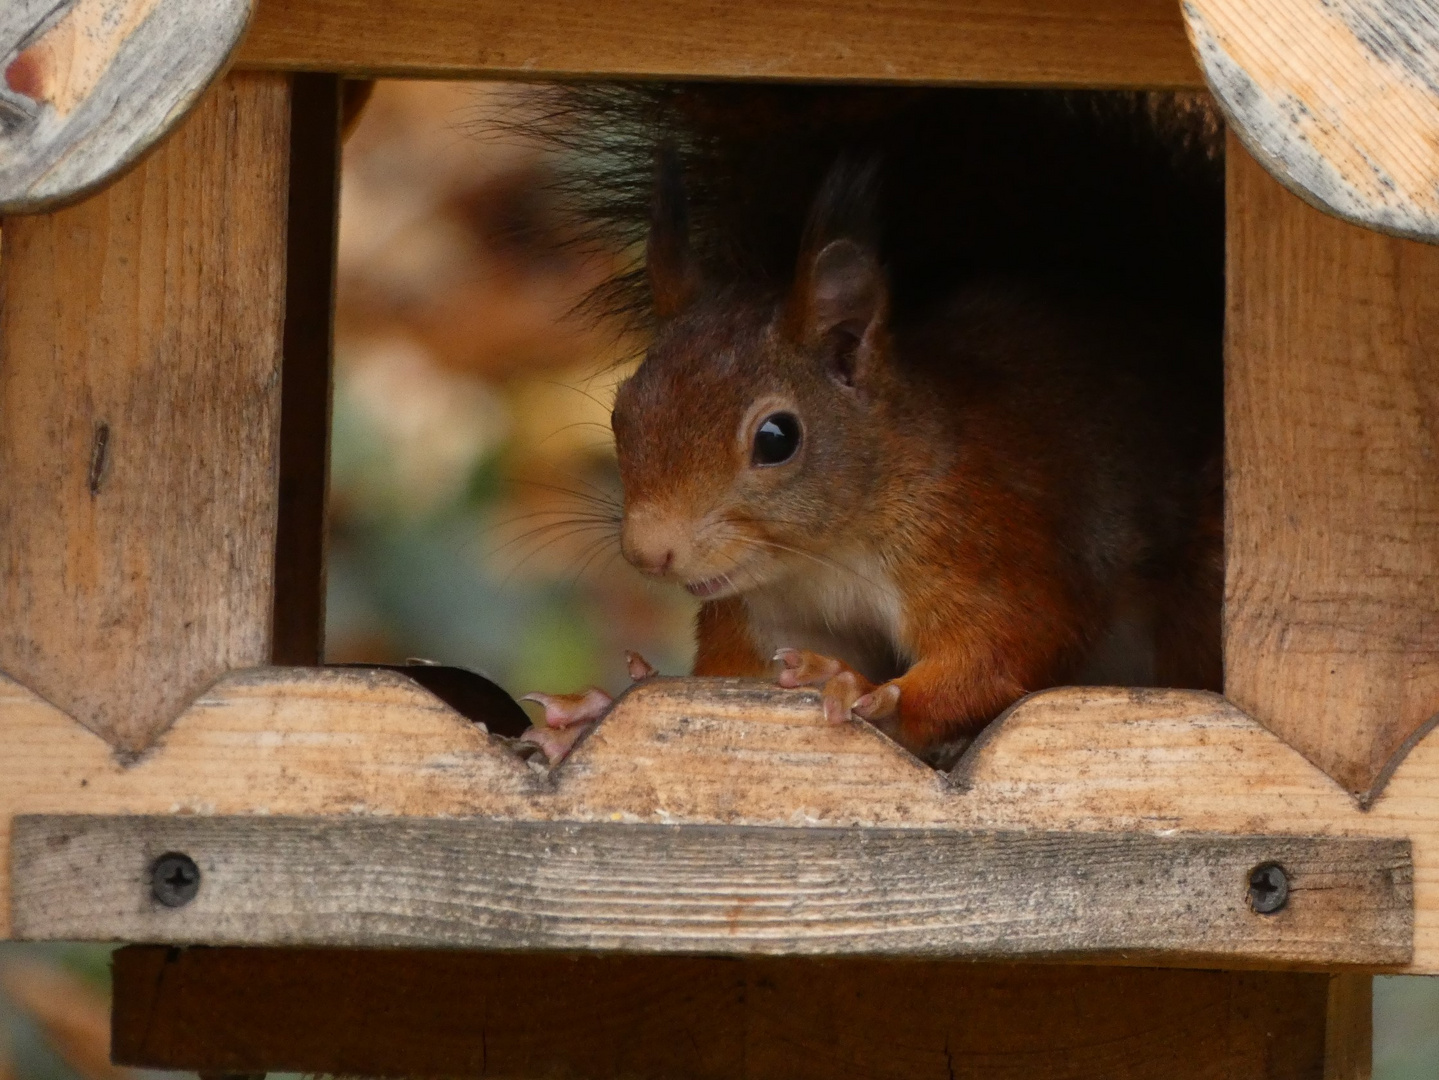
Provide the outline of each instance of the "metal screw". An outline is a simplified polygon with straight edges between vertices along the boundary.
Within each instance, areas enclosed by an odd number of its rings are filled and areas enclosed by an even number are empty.
[[[1248,880],[1248,898],[1251,909],[1258,914],[1271,914],[1279,911],[1286,905],[1289,894],[1289,880],[1286,872],[1278,863],[1268,862],[1254,867],[1250,872]]]
[[[151,866],[151,887],[154,898],[163,905],[174,908],[186,905],[197,895],[201,881],[201,873],[199,867],[188,855],[177,852],[168,852],[157,858]]]

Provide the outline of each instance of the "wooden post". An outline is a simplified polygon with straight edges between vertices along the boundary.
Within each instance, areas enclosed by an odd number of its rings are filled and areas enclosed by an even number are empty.
[[[1439,704],[1439,444],[1439,249],[1359,228],[1321,213],[1285,190],[1231,137],[1229,144],[1229,302],[1226,335],[1227,487],[1226,696],[1304,753],[1368,806],[1401,759],[1432,726]],[[1372,1054],[1372,983],[1366,975],[1341,975],[1330,984],[1324,1080],[1368,1080]]]
[[[338,170],[339,78],[325,74],[293,77],[249,75],[226,80],[167,146],[120,184],[68,211],[10,221],[2,270],[12,282],[3,339],[7,414],[1,451],[10,496],[0,546],[17,575],[5,607],[7,638],[0,646],[0,668],[59,704],[124,752],[139,753],[197,692],[225,671],[269,662],[318,664],[323,634],[324,549]]]
[[[1439,248],[1368,231],[1323,214],[1278,185],[1232,137],[1229,145],[1228,310],[1226,364],[1228,507],[1225,637],[1226,696],[1299,750],[1363,801],[1373,797],[1398,759],[1439,712]]]
[[[132,173],[97,195],[63,211],[6,220],[0,271],[0,486],[0,670],[58,705],[125,755],[141,754],[197,694],[224,672],[270,661],[276,538],[290,77],[282,74],[235,74],[220,81],[170,139]]]

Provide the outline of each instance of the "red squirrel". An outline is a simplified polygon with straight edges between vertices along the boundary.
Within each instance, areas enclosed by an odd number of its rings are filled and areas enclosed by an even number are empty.
[[[688,209],[679,168],[671,159],[658,172],[646,249],[646,273],[657,329],[641,366],[617,391],[612,420],[624,497],[621,551],[642,574],[686,589],[704,601],[697,623],[695,675],[776,678],[783,687],[818,687],[827,719],[869,721],[919,756],[939,762],[1027,692],[1071,682],[1219,688],[1223,529],[1219,413],[1202,389],[1155,372],[1204,370],[1215,342],[1184,318],[1116,293],[1100,304],[1086,292],[1056,288],[1043,274],[973,273],[917,303],[897,305],[881,239],[881,163],[841,156],[812,198],[787,283],[708,273],[691,244]],[[546,706],[546,720],[526,735],[557,761],[609,705],[606,694],[531,697]],[[636,656],[631,676],[651,673]]]

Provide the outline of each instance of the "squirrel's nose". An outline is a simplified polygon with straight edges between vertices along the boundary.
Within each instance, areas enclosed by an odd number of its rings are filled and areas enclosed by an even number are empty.
[[[621,533],[621,547],[624,557],[641,572],[656,576],[664,575],[673,570],[688,541],[683,525],[673,517],[659,514],[645,506],[626,513]]]
[[[648,574],[661,575],[669,571],[674,562],[674,549],[666,549],[660,557],[646,553],[637,552],[635,558],[631,560],[638,569]]]

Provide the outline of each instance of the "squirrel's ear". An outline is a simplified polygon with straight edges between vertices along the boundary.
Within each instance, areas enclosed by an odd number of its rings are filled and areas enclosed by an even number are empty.
[[[836,380],[848,386],[857,385],[873,365],[887,312],[887,289],[884,274],[874,251],[853,239],[834,239],[815,252],[797,278],[797,295],[791,298],[789,321],[804,345],[821,348]]]
[[[692,302],[699,290],[700,280],[699,268],[690,245],[687,196],[684,189],[681,162],[672,146],[661,147],[658,158],[655,184],[651,205],[651,221],[646,247],[646,268],[656,316],[662,321],[673,317]]]
[[[820,189],[806,227],[793,291],[784,317],[789,334],[804,346],[822,350],[835,378],[849,387],[859,384],[873,365],[888,311],[888,287],[874,242],[879,163],[873,159],[860,163],[842,158],[830,171]]]

